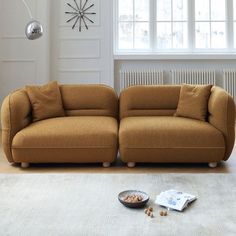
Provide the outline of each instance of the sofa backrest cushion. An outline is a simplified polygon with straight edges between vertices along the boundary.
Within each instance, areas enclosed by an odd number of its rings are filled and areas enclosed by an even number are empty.
[[[120,99],[120,119],[127,117],[134,116],[173,116],[176,111],[178,104],[181,86],[171,85],[161,85],[159,86],[136,86],[130,87],[121,92]]]
[[[110,87],[103,85],[61,85],[60,88],[62,99],[64,109],[67,116],[110,116],[116,118],[118,117],[118,99],[116,94],[114,90]]]

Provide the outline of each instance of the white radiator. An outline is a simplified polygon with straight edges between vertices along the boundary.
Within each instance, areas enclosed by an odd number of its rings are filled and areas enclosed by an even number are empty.
[[[172,84],[184,84],[182,83],[191,84],[210,84],[215,85],[216,83],[216,79],[215,72],[214,70],[198,69],[179,69],[177,70],[173,70],[171,71],[172,77]]]
[[[143,71],[135,70],[121,70],[120,73],[120,91],[130,86],[137,85],[154,85],[163,84],[163,70],[157,70],[153,69],[151,70],[141,70]]]
[[[223,73],[224,89],[229,92],[232,96],[232,98],[233,96],[236,103],[236,69],[225,69],[224,68]]]

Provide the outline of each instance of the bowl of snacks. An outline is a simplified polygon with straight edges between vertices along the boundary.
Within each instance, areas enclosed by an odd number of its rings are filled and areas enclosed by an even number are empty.
[[[125,206],[131,208],[140,208],[144,207],[149,200],[149,196],[144,192],[136,190],[126,190],[128,191],[124,191],[120,193],[119,192],[118,198],[121,203]]]

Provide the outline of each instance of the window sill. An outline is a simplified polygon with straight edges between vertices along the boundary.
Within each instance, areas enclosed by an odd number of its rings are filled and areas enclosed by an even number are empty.
[[[157,54],[139,53],[128,53],[120,54],[118,53],[113,55],[114,60],[235,60],[236,58],[236,53],[161,53]]]

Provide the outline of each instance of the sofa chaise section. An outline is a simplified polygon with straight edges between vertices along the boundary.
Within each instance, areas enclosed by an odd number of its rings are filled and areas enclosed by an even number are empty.
[[[223,89],[217,87],[213,87],[209,101],[209,105],[208,110],[209,114],[206,122],[193,119],[174,116],[178,104],[181,86],[135,86],[127,89],[122,92],[120,98],[120,119],[119,142],[121,159],[131,167],[138,163],[147,162],[166,163],[170,162],[175,163],[179,162],[194,163],[210,163],[211,166],[223,160],[227,160],[231,153],[234,144],[235,132],[234,126],[235,118],[235,108],[233,100]]]
[[[2,108],[3,144],[4,150],[9,162],[18,163],[23,163],[24,167],[29,163],[97,163],[101,162],[106,167],[116,160],[118,145],[118,124],[117,120],[118,112],[118,98],[112,88],[100,85],[62,85],[60,88],[63,104],[67,116],[48,119],[36,122],[31,122],[31,117],[32,109],[26,91],[22,89],[12,93],[5,99]]]

